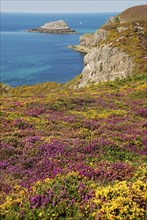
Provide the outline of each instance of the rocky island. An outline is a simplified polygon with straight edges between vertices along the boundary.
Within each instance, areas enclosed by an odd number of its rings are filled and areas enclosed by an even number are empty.
[[[34,32],[49,33],[68,34],[66,33],[72,34],[77,33],[76,31],[71,29],[63,20],[59,20],[57,21],[46,23],[42,26],[41,26],[38,28],[29,29],[28,31],[30,32]]]

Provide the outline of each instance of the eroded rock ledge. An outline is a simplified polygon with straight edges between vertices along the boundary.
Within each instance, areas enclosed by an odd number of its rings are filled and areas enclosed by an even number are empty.
[[[61,34],[74,33],[72,34],[77,33],[75,30],[70,29],[70,28],[63,20],[59,20],[59,21],[50,22],[45,24],[42,26],[38,28],[31,29],[27,30],[30,32],[34,32],[49,33],[57,33]]]

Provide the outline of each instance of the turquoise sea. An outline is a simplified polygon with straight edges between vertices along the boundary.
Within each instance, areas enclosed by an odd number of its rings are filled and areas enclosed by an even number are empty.
[[[83,67],[83,54],[79,53],[67,48],[68,45],[78,44],[80,35],[89,32],[93,32],[98,29],[101,25],[105,23],[108,18],[114,16],[118,13],[86,13],[78,14],[80,13],[67,14],[69,13],[63,14],[51,14],[20,13],[1,13],[1,28],[0,32],[1,36],[1,63],[0,67],[1,77],[1,82],[2,82],[14,87],[22,85],[31,85],[33,84],[51,81],[62,83],[69,81],[81,72]],[[26,31],[27,29],[39,27],[45,23],[57,20],[64,20],[71,28],[76,30],[79,34],[53,34],[35,33],[31,33]]]

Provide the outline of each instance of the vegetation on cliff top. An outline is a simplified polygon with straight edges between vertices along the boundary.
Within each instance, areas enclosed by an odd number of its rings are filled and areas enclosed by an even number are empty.
[[[107,22],[106,22],[105,26],[110,25],[116,23],[116,24],[125,23],[135,22],[137,21],[139,22],[146,21],[147,17],[147,6],[146,4],[144,5],[140,5],[129,8],[124,11],[118,15],[114,17],[111,17],[109,21]]]
[[[129,8],[121,13],[121,15],[120,13],[118,17],[120,21],[121,22],[125,22],[140,21],[146,21],[147,17],[147,5],[140,5],[136,6]]]
[[[110,43],[123,51],[125,51],[133,60],[135,64],[134,74],[135,74],[139,71],[137,70],[145,72],[147,70],[146,67],[146,52],[147,44],[146,40],[147,32],[147,26],[146,22],[141,22],[139,23],[136,22],[132,23],[128,23],[124,25],[119,25],[119,26],[115,24],[110,27],[104,28],[107,30],[109,30],[108,38],[104,41],[100,43]],[[118,28],[122,28],[120,27],[127,28],[122,31],[121,30],[119,33]]]

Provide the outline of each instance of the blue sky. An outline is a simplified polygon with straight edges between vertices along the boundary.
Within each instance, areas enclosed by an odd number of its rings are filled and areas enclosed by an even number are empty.
[[[1,0],[1,12],[52,12],[109,12],[119,12],[136,5],[146,4],[146,0],[14,0]]]

